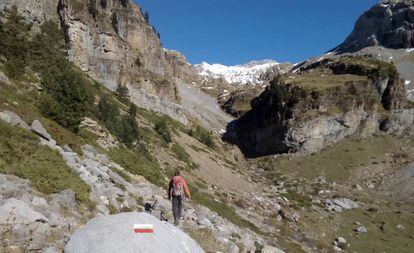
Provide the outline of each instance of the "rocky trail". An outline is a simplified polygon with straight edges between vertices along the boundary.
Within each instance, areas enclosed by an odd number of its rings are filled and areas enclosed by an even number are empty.
[[[105,155],[97,151],[94,147],[87,145],[82,147],[83,153],[82,157],[77,154],[67,147],[60,147],[38,120],[34,121],[30,127],[17,115],[9,111],[4,111],[0,113],[1,118],[10,124],[32,131],[38,135],[39,142],[59,152],[69,167],[78,174],[83,181],[91,187],[90,198],[95,204],[98,214],[107,215],[116,211],[143,210],[145,203],[150,203],[153,207],[152,215],[160,219],[163,212],[171,220],[171,203],[166,198],[166,190],[150,183],[141,177],[137,177],[127,172],[119,165],[113,162]],[[0,231],[5,235],[9,235],[11,240],[4,249],[11,250],[14,244],[27,244],[26,250],[50,248],[48,252],[54,252],[62,249],[73,230],[82,224],[84,215],[94,215],[90,212],[79,214],[74,192],[69,190],[55,195],[48,201],[34,193],[29,182],[18,178],[1,175],[2,188],[1,193],[2,198],[7,199],[0,207],[2,211]],[[256,237],[249,232],[232,224],[207,208],[188,202],[185,204],[183,229],[205,228],[211,231],[220,243],[226,247],[229,252],[237,251],[238,247],[235,243],[227,239],[233,234],[239,235],[237,239],[245,248],[255,247],[255,241],[261,241],[260,236]],[[213,161],[203,163],[209,169],[199,175],[220,186],[220,180],[224,183],[230,179],[235,186],[227,185],[220,190],[231,192],[232,189],[237,195],[257,189],[255,185],[242,178],[243,176],[222,167],[214,170]],[[34,237],[29,233],[34,225],[38,230],[40,225],[44,230],[35,234],[40,237]],[[126,173],[134,179],[130,184],[117,173]],[[70,244],[66,252],[70,252],[85,243],[79,242],[81,244]],[[19,237],[20,242],[11,239],[20,233],[27,233],[27,237]],[[55,237],[46,239],[47,235],[59,230]],[[70,225],[64,217],[68,215],[72,216]],[[213,174],[217,178],[210,178]],[[244,198],[251,198],[247,194]],[[22,188],[18,192],[14,190]],[[20,223],[23,226],[15,226]],[[65,230],[61,228],[67,226]]]

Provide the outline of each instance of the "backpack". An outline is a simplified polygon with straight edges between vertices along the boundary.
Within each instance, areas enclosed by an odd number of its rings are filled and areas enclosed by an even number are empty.
[[[172,192],[172,196],[178,197],[183,196],[184,192],[183,179],[180,177],[175,177],[172,179],[173,183]]]

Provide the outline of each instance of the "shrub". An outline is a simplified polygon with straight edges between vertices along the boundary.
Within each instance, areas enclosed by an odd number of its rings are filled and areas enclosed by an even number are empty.
[[[89,0],[88,5],[88,11],[89,13],[93,18],[95,21],[98,14],[98,11],[96,7],[96,0]]]
[[[107,0],[100,0],[100,4],[103,9],[106,9],[107,5]]]
[[[6,9],[0,14],[5,17],[7,17],[5,21],[0,20],[0,55],[3,55],[7,60],[4,66],[5,73],[12,79],[18,79],[24,74],[28,59],[28,54],[30,47],[28,36],[31,26],[26,24],[24,20],[18,13],[16,6],[14,6],[10,9]]]
[[[140,175],[144,177],[151,182],[159,186],[165,186],[165,179],[161,172],[159,165],[157,161],[142,144],[134,149],[134,151],[124,148],[112,149],[109,154],[111,159],[123,167],[129,172],[136,175]]]
[[[87,115],[90,110],[93,103],[93,99],[92,92],[87,88],[88,79],[87,81],[81,72],[75,70],[65,59],[57,59],[54,65],[41,72],[42,85],[45,89],[39,103],[42,114],[57,122],[64,127],[76,132],[79,130],[79,125],[85,115]]]
[[[118,24],[118,16],[116,12],[113,12],[111,16],[111,23],[114,30],[117,34],[119,33]]]
[[[138,140],[139,136],[139,132],[138,125],[136,119],[136,106],[133,104],[131,104],[128,112],[129,113],[122,117],[120,131],[118,134],[118,136],[121,142],[122,142],[129,147],[131,147],[136,140]]]
[[[213,134],[200,126],[196,126],[195,128],[191,128],[187,130],[188,135],[189,135],[195,138],[199,141],[204,144],[208,147],[213,148],[216,146],[214,141]]]
[[[30,27],[24,23],[23,19],[17,12],[16,6],[9,11],[6,11],[7,22],[0,22],[0,31],[1,35],[0,46],[0,53],[6,57],[7,61],[5,65],[6,73],[12,78],[16,78],[20,77],[24,74],[24,70],[27,66],[31,67],[39,73],[41,78],[41,82],[44,89],[38,102],[39,108],[43,115],[54,120],[64,127],[76,132],[79,124],[82,119],[88,112],[93,102],[91,92],[87,89],[88,85],[88,81],[83,73],[75,68],[73,64],[66,59],[66,48],[64,33],[54,22],[50,21],[44,22],[41,27],[41,32],[36,35],[32,41],[28,41]]]
[[[123,7],[127,7],[129,3],[129,0],[119,0],[121,4]]]
[[[174,143],[171,149],[175,154],[176,156],[179,160],[184,162],[188,164],[189,165],[191,165],[191,158],[189,154],[187,152],[182,146],[177,143]]]
[[[125,116],[120,116],[119,108],[111,99],[108,95],[104,95],[101,99],[98,105],[98,109],[96,113],[97,117],[102,121],[105,127],[123,143],[129,147],[132,147],[133,143],[139,138],[139,132],[137,123],[136,118],[137,109],[135,105],[131,104],[128,112]]]
[[[127,87],[125,86],[127,85],[119,84],[118,85],[115,92],[117,96],[118,96],[121,101],[125,102],[129,100],[129,91]]]
[[[167,143],[171,143],[172,142],[172,138],[171,131],[168,125],[167,120],[165,117],[162,117],[159,121],[155,123],[155,130]]]

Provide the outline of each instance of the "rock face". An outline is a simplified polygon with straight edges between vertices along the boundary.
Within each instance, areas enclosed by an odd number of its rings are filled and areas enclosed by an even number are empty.
[[[40,213],[35,211],[28,206],[25,202],[18,200],[14,198],[9,198],[0,208],[0,225],[19,224],[29,224],[37,222],[46,222],[47,218]]]
[[[165,75],[169,73],[169,67],[165,59],[163,50],[159,40],[153,29],[144,18],[139,7],[131,1],[108,0],[105,9],[98,3],[94,7],[96,14],[88,12],[88,1],[81,1],[61,0],[59,7],[59,11],[63,24],[66,29],[69,42],[69,59],[94,78],[113,90],[117,87],[118,83],[127,84],[137,84],[140,76],[148,71],[154,74]],[[169,95],[170,100],[175,97],[172,89]]]
[[[36,28],[45,21],[48,20],[52,20],[58,22],[59,19],[57,11],[57,7],[60,0],[31,0],[27,1],[17,0],[4,0],[0,2],[0,11],[7,7],[8,8],[15,5],[27,22],[32,23]]]
[[[355,52],[365,47],[379,45],[384,47],[397,49],[400,48],[410,48],[414,47],[414,1],[410,0],[387,0],[376,5],[363,14],[356,23],[354,30],[345,41],[345,42],[338,47],[334,49],[334,51],[341,52]]]
[[[30,128],[21,118],[21,117],[14,113],[6,110],[2,112],[0,112],[0,119],[14,126],[19,126],[27,130],[31,129]]]
[[[65,31],[68,45],[68,58],[83,71],[111,90],[115,90],[119,84],[126,85],[134,95],[130,100],[141,107],[153,109],[157,112],[164,113],[183,123],[187,121],[181,108],[177,104],[179,100],[173,77],[174,72],[171,63],[176,71],[181,68],[177,66],[177,62],[166,58],[167,54],[162,47],[154,28],[146,21],[139,6],[132,1],[106,0],[104,5],[99,1],[75,0],[9,0],[0,2],[0,9],[9,8],[15,5],[27,22],[33,24],[36,29],[46,20],[58,21]],[[156,96],[159,101],[151,100],[151,106],[147,106],[148,102],[143,104],[143,100],[147,101],[150,96]]]
[[[29,181],[12,176],[0,174],[0,237],[2,240],[0,247],[0,252],[11,252],[7,249],[15,248],[15,252],[32,251],[41,251],[53,245],[57,249],[63,249],[66,239],[70,234],[74,227],[78,226],[78,220],[73,217],[78,217],[76,200],[72,201],[64,197],[68,193],[57,193],[50,196],[49,201],[41,197],[39,193],[32,189]],[[74,196],[75,194],[71,189],[64,192],[70,192]],[[62,210],[68,210],[64,214]]]
[[[140,252],[157,253],[161,252],[194,253],[200,253],[204,252],[196,242],[183,232],[169,223],[163,222],[148,214],[144,213],[124,213],[111,216],[102,216],[89,221],[87,225],[77,230],[71,237],[65,249],[65,253],[79,253],[96,252],[107,253],[118,252],[129,253]],[[140,234],[134,233],[133,224],[153,224],[153,233],[147,234]]]
[[[251,102],[252,109],[237,120],[229,124],[224,140],[237,144],[247,156],[252,157],[289,152],[301,152],[310,153],[315,152],[330,144],[342,139],[360,130],[368,135],[378,131],[388,131],[398,125],[398,116],[406,104],[406,98],[403,80],[399,76],[393,65],[381,61],[360,57],[342,57],[336,60],[330,60],[308,67],[286,77],[275,79],[269,87],[258,97]],[[408,123],[402,125],[400,129],[392,132],[404,131],[411,126],[411,117],[407,113],[399,121]],[[378,113],[378,108],[383,108],[384,113]]]

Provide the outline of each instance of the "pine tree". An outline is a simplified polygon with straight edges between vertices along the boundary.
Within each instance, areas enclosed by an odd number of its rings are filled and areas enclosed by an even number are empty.
[[[147,23],[150,23],[150,19],[149,14],[147,11],[144,13],[144,18]]]
[[[123,101],[127,101],[129,98],[129,91],[127,87],[125,86],[127,85],[120,84],[119,83],[115,92],[122,102]]]

